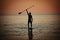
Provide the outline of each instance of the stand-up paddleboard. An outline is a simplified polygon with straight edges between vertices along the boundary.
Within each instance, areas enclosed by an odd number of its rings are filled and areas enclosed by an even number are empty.
[[[26,9],[20,12],[17,14],[21,14],[22,13],[27,9],[27,10],[35,6],[33,5],[28,8],[26,8]]]

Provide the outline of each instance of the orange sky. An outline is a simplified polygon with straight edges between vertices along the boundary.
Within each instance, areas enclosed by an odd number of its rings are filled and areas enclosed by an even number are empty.
[[[32,8],[28,10],[31,12],[33,13],[31,14],[49,14],[56,13],[57,9],[56,11],[56,6],[57,4],[55,0],[1,0],[1,9],[0,7],[1,11],[0,13],[7,14],[13,14],[11,13],[16,14],[21,11],[22,11],[27,8],[31,6],[32,5],[36,5]],[[26,13],[25,11],[24,13]]]

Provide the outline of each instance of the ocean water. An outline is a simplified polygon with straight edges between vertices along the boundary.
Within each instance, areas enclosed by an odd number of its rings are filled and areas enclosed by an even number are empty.
[[[12,40],[14,39],[15,40],[28,40],[28,25],[27,24],[28,20],[28,16],[26,15],[1,15],[0,18],[0,22],[1,20],[0,25],[0,36],[1,36],[3,40],[5,39]],[[53,40],[57,39],[55,40],[59,39],[56,37],[60,34],[57,32],[60,32],[58,29],[59,25],[60,27],[59,20],[59,15],[42,15],[44,14],[40,15],[42,14],[36,14],[38,15],[34,14],[32,15],[33,17],[33,27],[32,25],[33,29],[32,32],[33,30],[33,39],[38,40]],[[4,39],[3,38],[4,36]],[[5,38],[5,37],[6,37],[7,38]],[[8,38],[9,37],[11,38]]]

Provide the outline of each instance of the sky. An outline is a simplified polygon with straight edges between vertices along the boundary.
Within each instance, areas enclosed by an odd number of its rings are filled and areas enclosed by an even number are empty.
[[[25,9],[30,7],[30,6],[34,5],[34,7],[30,8],[31,9],[27,10],[33,14],[53,14],[57,13],[57,8],[56,10],[57,5],[56,7],[57,3],[57,0],[0,0],[0,5],[1,3],[0,9],[1,9],[0,13],[3,14],[17,14],[22,11],[25,10]],[[27,11],[23,12],[23,14],[27,13],[25,12]]]

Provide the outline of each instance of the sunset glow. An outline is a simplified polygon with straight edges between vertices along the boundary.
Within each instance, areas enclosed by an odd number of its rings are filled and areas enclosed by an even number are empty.
[[[16,14],[21,11],[22,11],[27,8],[31,6],[32,5],[36,6],[28,10],[32,12],[32,14],[49,14],[56,13],[56,1],[54,0],[1,0],[1,13],[4,14]],[[25,11],[24,13],[26,13]]]

